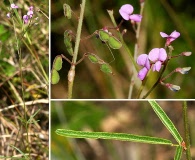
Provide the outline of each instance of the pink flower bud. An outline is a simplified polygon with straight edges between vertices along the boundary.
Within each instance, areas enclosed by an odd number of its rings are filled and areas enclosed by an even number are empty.
[[[185,56],[189,56],[193,53],[191,52],[182,52],[181,55]]]
[[[185,67],[183,68],[177,68],[176,67],[175,72],[180,72],[182,74],[187,74],[191,68],[192,67]]]
[[[12,5],[11,3],[11,8],[15,9],[19,7],[13,3]]]
[[[180,90],[180,86],[175,85],[168,83],[166,83],[165,86],[169,88],[171,90],[175,92],[179,91]]]

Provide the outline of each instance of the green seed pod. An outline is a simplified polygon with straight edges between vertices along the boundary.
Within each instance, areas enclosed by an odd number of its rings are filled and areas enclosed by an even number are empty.
[[[99,30],[99,35],[100,39],[104,42],[108,41],[110,37],[109,33],[103,30]]]
[[[105,73],[111,73],[112,74],[113,73],[111,67],[107,64],[105,63],[100,66],[100,70],[104,72]]]
[[[51,83],[53,84],[57,84],[59,82],[60,78],[59,73],[54,69],[52,69],[51,76]]]
[[[71,40],[72,40],[72,38],[69,32],[71,31],[67,30],[64,32],[64,43],[67,49],[68,53],[72,56],[73,56],[73,52]]]
[[[112,36],[111,36],[108,41],[109,46],[113,49],[120,49],[122,45],[122,44],[116,37]]]
[[[98,63],[98,57],[96,55],[92,54],[88,55],[89,60],[93,63]]]
[[[64,14],[67,19],[71,19],[71,9],[69,5],[68,4],[64,4],[63,6],[64,12]]]
[[[59,55],[55,57],[53,64],[53,68],[57,71],[59,71],[62,67],[62,57]]]

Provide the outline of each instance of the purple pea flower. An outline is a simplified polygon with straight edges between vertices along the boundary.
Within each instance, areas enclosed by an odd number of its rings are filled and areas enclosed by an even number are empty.
[[[13,3],[12,5],[11,3],[11,8],[15,9],[19,7]]]
[[[137,64],[141,66],[143,66],[143,67],[138,73],[138,78],[141,80],[143,80],[147,74],[150,68],[150,62],[148,58],[148,55],[146,54],[140,54],[142,55],[138,56],[137,60]]]
[[[31,19],[33,15],[33,11],[31,10],[30,9],[27,13],[27,14]]]
[[[180,33],[175,30],[176,31],[174,31],[169,35],[165,34],[167,33],[161,32],[160,31],[160,35],[164,38],[167,38],[166,42],[166,46],[169,46],[171,43],[173,41],[179,37],[180,35]]]
[[[27,14],[31,19],[32,17],[34,12],[33,11],[33,6],[30,6],[28,11]]]
[[[136,22],[140,22],[142,18],[142,16],[138,14],[132,14],[134,10],[133,6],[129,4],[126,4],[122,6],[119,11],[120,15],[124,18],[123,19],[127,20],[131,20]]]
[[[25,24],[27,24],[29,19],[28,15],[24,15],[23,18]]]
[[[153,71],[157,71],[159,72],[161,68],[162,64],[167,58],[167,54],[164,48],[155,48],[150,51],[148,56],[149,60],[152,60],[150,61],[154,62],[153,69]]]

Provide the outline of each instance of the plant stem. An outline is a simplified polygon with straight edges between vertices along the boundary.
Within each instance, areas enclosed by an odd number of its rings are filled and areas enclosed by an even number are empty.
[[[185,100],[183,103],[183,120],[184,126],[185,136],[186,148],[187,146],[186,155],[186,159],[188,160],[192,160],[190,150],[190,140],[189,129],[188,120],[187,107],[187,103]]]
[[[136,43],[134,47],[134,62],[135,62],[138,55],[139,43],[140,34],[141,28],[141,24],[142,20],[141,22],[137,23],[136,38]],[[131,81],[129,86],[129,90],[128,99],[131,99],[132,98],[133,86],[135,85],[132,85],[135,79],[136,72],[135,68],[132,68],[133,76],[132,74]],[[144,5],[146,3],[141,3],[140,15],[144,14],[143,13]]]
[[[160,74],[158,79],[149,91],[142,97],[143,99],[147,98],[147,97],[155,88],[159,83],[166,68],[168,63],[168,60],[165,64],[163,69],[161,73]]]
[[[72,62],[72,64],[69,71],[68,76],[68,98],[71,99],[72,97],[72,91],[74,82],[75,72],[75,64],[77,60],[79,46],[80,42],[80,38],[81,34],[82,26],[84,15],[86,0],[82,0],[81,9],[78,25],[76,37],[76,39],[74,51]]]

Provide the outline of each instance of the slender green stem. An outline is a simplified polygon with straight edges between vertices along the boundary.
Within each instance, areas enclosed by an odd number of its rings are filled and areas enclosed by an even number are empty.
[[[82,26],[84,15],[86,0],[82,0],[81,9],[78,25],[76,37],[75,48],[74,47],[73,61],[72,59],[73,64],[72,64],[68,74],[68,97],[69,99],[72,98],[72,91],[74,82],[75,72],[75,64],[77,60],[79,47],[81,34]],[[69,77],[70,76],[72,77]]]
[[[183,118],[184,128],[185,134],[186,148],[187,146],[186,155],[186,159],[188,160],[192,160],[190,150],[190,140],[189,125],[188,120],[187,107],[187,103],[185,100],[183,103]]]

